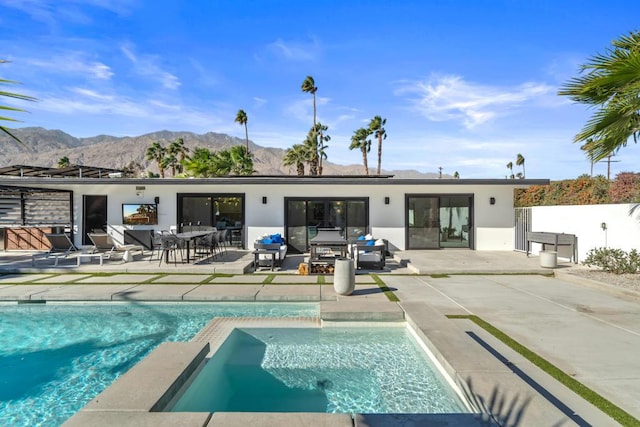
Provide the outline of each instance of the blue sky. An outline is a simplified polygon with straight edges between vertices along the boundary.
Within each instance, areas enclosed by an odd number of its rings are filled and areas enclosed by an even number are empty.
[[[505,164],[523,154],[528,178],[570,179],[589,171],[589,162],[573,139],[593,111],[557,95],[558,87],[578,73],[579,66],[623,34],[638,28],[639,1],[502,1],[303,1],[165,0],[0,0],[0,57],[12,61],[0,67],[0,77],[22,82],[11,90],[39,98],[39,102],[13,104],[30,112],[11,115],[23,122],[13,127],[36,126],[62,130],[78,138],[103,134],[135,136],[159,130],[225,133],[244,138],[244,128],[233,122],[238,108],[247,111],[250,139],[261,146],[287,148],[303,140],[312,123],[312,97],[299,89],[307,74],[316,80],[318,120],[330,127],[329,161],[342,164],[361,164],[360,152],[348,150],[352,133],[376,115],[386,118],[388,137],[383,146],[383,169],[411,169],[452,174],[457,170],[462,178],[504,178],[509,172]],[[632,143],[620,151],[611,165],[612,173],[638,170],[640,147]],[[606,163],[595,164],[595,173],[606,174]],[[375,144],[370,155],[370,164],[377,162]]]

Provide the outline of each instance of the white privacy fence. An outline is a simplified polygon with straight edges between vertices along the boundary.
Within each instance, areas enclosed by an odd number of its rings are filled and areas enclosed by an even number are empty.
[[[575,234],[578,238],[578,255],[580,263],[584,260],[588,251],[593,248],[600,247],[606,247],[620,249],[627,251],[634,249],[640,250],[640,205],[632,204],[610,204],[606,205],[548,206],[525,208],[530,216],[527,220],[530,224],[530,231]],[[569,258],[569,248],[561,247],[558,252],[559,257]],[[538,244],[532,244],[533,253],[537,253],[542,247]],[[518,209],[516,209],[516,229],[520,226],[518,220]],[[514,249],[518,250],[518,240]]]

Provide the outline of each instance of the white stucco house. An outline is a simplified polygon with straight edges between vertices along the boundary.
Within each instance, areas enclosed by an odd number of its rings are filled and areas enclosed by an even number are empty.
[[[318,227],[339,227],[346,238],[355,238],[363,234],[371,234],[377,239],[387,239],[390,250],[466,248],[477,250],[514,250],[513,189],[549,183],[544,179],[397,179],[390,176],[260,176],[195,179],[142,179],[120,178],[102,174],[97,178],[82,176],[28,176],[24,171],[17,173],[15,167],[10,174],[0,174],[0,249],[37,249],[37,231],[65,228],[77,245],[88,244],[87,233],[99,229],[106,230],[122,243],[153,231],[176,229],[180,231],[200,227],[231,228],[239,246],[250,247],[252,242],[264,234],[282,233],[292,252],[306,252]]]

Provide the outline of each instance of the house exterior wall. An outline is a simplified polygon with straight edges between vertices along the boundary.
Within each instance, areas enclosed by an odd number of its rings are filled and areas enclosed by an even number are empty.
[[[106,195],[109,230],[117,242],[122,243],[125,228],[167,230],[177,224],[177,193],[245,194],[245,218],[244,241],[247,246],[264,234],[284,233],[285,207],[285,197],[312,198],[368,198],[370,232],[377,238],[387,239],[391,249],[402,250],[406,248],[406,194],[443,195],[473,195],[473,222],[472,227],[474,250],[513,250],[514,235],[513,190],[533,184],[539,184],[541,180],[448,180],[342,179],[327,182],[323,179],[308,179],[303,181],[284,178],[264,178],[253,177],[249,179],[159,179],[131,180],[122,179],[94,180],[86,179],[79,182],[69,179],[39,179],[32,183],[20,182],[20,184],[43,188],[62,188],[73,191],[74,227],[76,244],[81,242],[83,195]],[[146,226],[122,226],[121,204],[126,203],[153,203],[155,198],[159,196],[158,211],[159,224]],[[386,196],[391,200],[388,205],[383,202]],[[262,203],[263,196],[267,196],[267,204]],[[495,198],[495,205],[490,204],[491,197]]]
[[[584,260],[589,250],[594,248],[605,247],[620,249],[627,251],[634,249],[640,250],[640,209],[633,211],[634,204],[607,204],[603,205],[559,206],[544,206],[532,208],[532,231],[574,234],[578,237],[578,257],[580,261]],[[558,256],[568,258],[570,254],[568,248],[560,247]],[[541,245],[533,243],[532,248],[535,254],[541,249]],[[606,223],[606,230],[602,230],[602,223]]]

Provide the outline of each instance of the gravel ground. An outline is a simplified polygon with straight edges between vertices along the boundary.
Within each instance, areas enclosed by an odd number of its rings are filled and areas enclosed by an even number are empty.
[[[640,274],[621,274],[619,275],[598,270],[585,268],[575,268],[568,272],[571,274],[597,281],[611,285],[635,291],[640,293]]]

